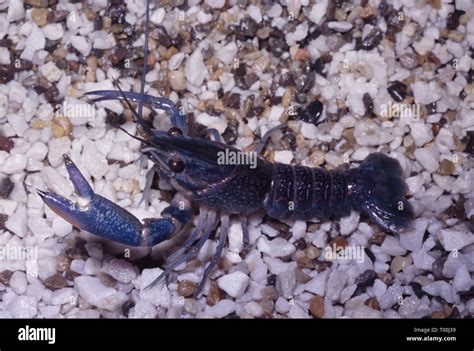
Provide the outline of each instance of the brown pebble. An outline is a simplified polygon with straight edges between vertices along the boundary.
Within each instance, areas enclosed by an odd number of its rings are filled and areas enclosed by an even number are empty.
[[[75,272],[68,268],[65,273],[67,274],[65,276],[67,280],[71,280],[71,281],[75,279],[76,277],[80,276],[80,274],[76,272]]]
[[[387,273],[379,273],[378,276],[381,281],[387,285],[391,285],[393,281],[393,278],[391,274]]]
[[[10,270],[6,270],[0,273],[0,283],[4,284],[5,285],[9,285],[9,283],[10,279],[14,272]]]
[[[2,178],[0,182],[0,198],[7,199],[13,190],[14,188],[14,184],[9,177],[4,177],[6,178]]]
[[[52,128],[52,134],[54,138],[59,138],[70,135],[72,131],[72,125],[68,117],[58,116],[53,119]]]
[[[46,0],[25,0],[25,4],[38,8],[44,8],[48,7],[50,1],[52,4],[53,2],[55,3],[58,1]]]
[[[58,271],[63,272],[67,271],[69,269],[71,261],[71,258],[68,257],[64,255],[60,255],[57,257],[58,265]]]
[[[262,299],[259,303],[262,308],[264,311],[264,316],[269,317],[271,317],[273,313],[274,307],[275,306],[274,302],[266,299]]]
[[[13,80],[14,76],[14,71],[11,69],[7,68],[0,68],[0,84],[5,84]]]
[[[181,91],[185,89],[186,87],[186,81],[184,73],[182,70],[177,70],[173,71],[168,72],[168,78],[171,88],[176,91]]]
[[[43,282],[46,287],[52,290],[55,290],[63,288],[67,286],[67,279],[61,274],[58,273],[45,279]]]
[[[185,297],[186,298],[192,296],[196,290],[197,284],[194,282],[186,280],[184,280],[179,282],[177,290],[179,296]]]
[[[4,230],[5,228],[5,224],[8,219],[8,216],[5,214],[0,214],[0,230]]]
[[[211,282],[208,294],[206,300],[206,304],[210,306],[213,306],[217,304],[221,299],[221,293],[219,289],[216,281],[211,281]]]
[[[315,268],[315,264],[313,260],[305,256],[297,258],[296,262],[298,267],[301,268],[313,269]]]
[[[100,273],[99,276],[100,281],[106,286],[115,288],[117,284],[117,281],[111,276],[105,273]]]
[[[443,126],[439,123],[435,123],[433,124],[431,129],[432,129],[433,136],[436,137],[439,133],[442,127]]]
[[[321,253],[321,250],[318,248],[312,245],[309,245],[305,250],[306,257],[307,257],[310,259],[315,259],[319,257]]]
[[[463,195],[460,195],[458,200],[448,207],[445,212],[449,217],[450,218],[464,219],[466,215],[466,213],[464,205],[466,200]]]
[[[431,315],[431,318],[436,319],[445,319],[446,317],[446,315],[444,311],[433,311]]]
[[[261,290],[261,295],[263,299],[272,300],[270,301],[275,301],[278,299],[279,295],[278,291],[277,290],[274,286],[267,286]]]
[[[329,245],[332,247],[334,245],[337,247],[345,247],[349,244],[348,243],[347,239],[343,236],[339,235],[330,241]]]
[[[311,280],[311,277],[303,272],[300,267],[295,269],[295,274],[297,283],[302,284],[304,284]]]
[[[48,15],[48,10],[45,8],[34,8],[31,12],[31,16],[34,22],[40,27],[46,26],[45,25],[49,22],[47,21]]]
[[[399,272],[403,270],[408,266],[410,266],[413,262],[412,256],[410,255],[404,256],[406,257],[398,256],[394,257],[390,265],[390,271],[392,275],[394,275]]]
[[[9,152],[13,148],[14,144],[13,140],[11,138],[4,136],[0,134],[0,151],[4,151]]]
[[[380,306],[378,301],[376,297],[370,297],[363,303],[367,306],[375,310],[381,311],[380,310]]]
[[[452,174],[455,170],[455,166],[453,162],[447,159],[443,159],[440,164],[439,168],[438,173],[444,176],[447,176]]]
[[[310,311],[313,317],[318,318],[322,318],[325,312],[324,305],[324,300],[321,296],[317,295],[311,299],[310,304]]]

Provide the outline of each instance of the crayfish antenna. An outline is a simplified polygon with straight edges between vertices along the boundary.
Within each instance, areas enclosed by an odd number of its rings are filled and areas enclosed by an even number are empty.
[[[145,81],[148,57],[148,44],[149,30],[150,14],[149,16],[150,8],[150,0],[146,0],[146,13],[145,24],[144,53],[144,57],[142,73],[140,91],[140,97],[138,107],[138,115],[142,116],[143,102],[144,91],[145,85]],[[152,136],[152,134],[149,135]]]

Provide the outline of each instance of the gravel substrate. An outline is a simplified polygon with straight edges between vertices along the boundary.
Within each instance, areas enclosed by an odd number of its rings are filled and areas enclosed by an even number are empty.
[[[195,135],[204,135],[205,126],[217,129],[226,142],[249,152],[268,129],[284,122],[288,128],[275,132],[264,154],[271,161],[335,169],[349,162],[353,168],[370,153],[378,151],[397,159],[403,168],[416,218],[413,230],[400,236],[387,234],[362,214],[355,213],[336,222],[277,222],[258,212],[249,218],[251,248],[242,254],[242,230],[237,217],[233,219],[224,255],[198,299],[190,298],[217,243],[210,239],[193,262],[177,267],[166,284],[144,289],[162,270],[166,258],[180,243],[165,243],[153,249],[128,249],[74,228],[45,206],[34,189],[49,189],[69,198],[74,197],[61,154],[69,154],[93,185],[95,192],[110,199],[141,218],[158,217],[174,195],[155,182],[150,207],[140,203],[146,172],[153,165],[140,157],[140,143],[119,130],[118,126],[137,133],[132,114],[118,101],[89,104],[84,92],[113,88],[112,80],[118,80],[122,89],[139,91],[143,58],[144,0],[92,0],[74,3],[62,0],[0,1],[0,317],[71,318],[242,317],[313,318],[461,318],[474,315],[474,194],[473,189],[474,167],[474,6],[471,0],[316,1],[302,0],[166,0],[153,6],[146,93],[170,98],[186,110]],[[153,119],[156,129],[167,130],[171,125],[164,113],[144,109],[145,118]],[[328,248],[341,247],[352,257],[331,257]]]

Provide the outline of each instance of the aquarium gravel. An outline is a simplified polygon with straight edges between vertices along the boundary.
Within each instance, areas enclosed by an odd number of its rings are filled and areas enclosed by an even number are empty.
[[[471,0],[362,0],[358,1],[296,0],[176,0],[152,1],[149,56],[143,58],[145,2],[141,0],[92,0],[80,2],[50,0],[0,0],[0,318],[220,318],[224,317],[259,318],[461,318],[474,315],[474,188],[474,6]],[[260,211],[249,216],[250,247],[243,251],[243,234],[238,217],[232,218],[229,236],[222,259],[198,298],[191,297],[218,242],[209,239],[195,260],[177,267],[168,281],[149,289],[144,288],[163,271],[167,258],[182,242],[177,239],[149,249],[131,249],[79,230],[48,209],[34,190],[51,190],[71,199],[75,196],[61,155],[68,154],[92,184],[95,192],[113,201],[142,219],[159,217],[173,195],[157,181],[152,188],[150,205],[141,202],[146,173],[153,163],[140,156],[140,143],[118,129],[119,125],[131,134],[138,133],[131,111],[119,101],[93,103],[83,94],[91,90],[114,89],[115,80],[123,90],[139,91],[141,67],[145,58],[148,65],[145,93],[168,98],[182,106],[201,135],[207,127],[216,129],[228,144],[250,152],[268,129],[284,122],[286,128],[273,134],[263,154],[269,161],[334,169],[349,163],[354,168],[370,153],[381,152],[400,161],[416,217],[412,230],[396,236],[385,232],[364,215],[354,212],[338,221],[275,221]],[[165,113],[144,107],[143,114],[158,129],[167,131],[171,124]]]

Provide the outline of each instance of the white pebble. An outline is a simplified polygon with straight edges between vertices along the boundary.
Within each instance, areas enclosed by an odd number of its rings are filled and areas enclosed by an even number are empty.
[[[283,314],[287,314],[290,309],[290,305],[287,300],[281,297],[279,297],[276,302],[275,304],[275,308],[278,313]]]
[[[139,300],[135,305],[134,307],[133,318],[156,318],[157,312],[156,308],[152,304],[147,301],[141,300]]]
[[[359,223],[360,214],[359,213],[355,211],[351,211],[351,215],[341,218],[340,223],[340,234],[343,235],[348,235],[352,233],[357,227]]]
[[[420,81],[411,84],[411,86],[416,102],[422,104],[429,104],[438,100],[446,93],[439,86],[436,82],[432,81],[428,83]]]
[[[294,156],[292,151],[290,150],[278,150],[274,152],[274,161],[277,162],[285,164],[291,164],[291,160],[292,161]]]
[[[216,305],[209,307],[207,307],[206,311],[212,316],[216,318],[223,318],[228,315],[235,311],[236,306],[235,302],[232,301],[227,299],[226,299],[219,301]]]
[[[102,267],[101,271],[111,276],[118,281],[125,283],[129,283],[137,277],[137,272],[135,266],[130,262],[123,259],[113,259]]]
[[[13,291],[18,294],[20,295],[25,293],[26,291],[27,285],[27,281],[25,273],[20,271],[15,271],[17,272],[14,272],[10,279],[10,280],[9,284]]]
[[[216,53],[216,57],[222,62],[227,65],[231,63],[233,60],[238,50],[236,45],[235,42],[230,42],[230,43],[218,49]]]
[[[306,233],[307,225],[308,224],[304,221],[300,220],[296,220],[292,227],[291,226],[290,230],[292,233],[292,237],[295,239],[299,239],[304,237]]]
[[[335,31],[342,32],[346,32],[350,30],[353,26],[350,22],[342,21],[341,22],[335,21],[330,21],[332,22],[328,22],[328,27],[335,30]]]
[[[185,55],[184,53],[178,53],[174,55],[169,59],[168,67],[170,70],[174,70],[178,69],[184,59]]]
[[[295,246],[282,238],[276,238],[270,241],[265,237],[262,236],[258,242],[258,250],[274,258],[281,257],[286,257],[292,255],[296,250]]]
[[[439,163],[439,162],[432,149],[426,147],[424,148],[420,148],[415,150],[414,155],[417,161],[428,171],[432,173],[436,171],[437,171]]]
[[[32,159],[36,161],[43,161],[45,158],[48,152],[48,148],[47,147],[43,142],[38,141],[36,142],[35,142],[27,152],[26,155],[29,159]]]
[[[245,305],[245,311],[251,315],[258,318],[262,316],[264,312],[263,308],[257,302],[253,301],[251,301]]]
[[[236,271],[226,275],[218,279],[218,286],[223,290],[229,295],[235,298],[240,296],[244,293],[248,286],[249,282],[249,277],[241,271]]]
[[[386,236],[384,241],[381,247],[382,252],[383,252],[391,256],[400,256],[405,255],[406,251],[405,249],[401,247],[399,239],[395,237],[391,236]]]
[[[298,303],[293,303],[295,304],[291,305],[290,311],[288,313],[288,317],[294,319],[304,319],[309,318],[308,312],[303,309]]]
[[[277,276],[276,287],[277,289],[280,293],[280,295],[286,298],[290,298],[293,294],[294,289],[296,285],[296,275],[295,270],[291,270],[283,272],[282,272]]]
[[[224,133],[224,132],[227,127],[227,120],[224,118],[222,118],[214,116],[210,116],[210,115],[206,113],[202,113],[198,115],[196,120],[201,124],[207,127],[214,128],[221,134]]]
[[[35,25],[33,25],[33,28],[30,34],[27,38],[25,42],[25,48],[22,52],[20,56],[21,59],[30,60],[31,62],[36,51],[44,49],[46,42],[45,36],[41,30]]]
[[[418,146],[422,146],[433,139],[433,133],[432,135],[431,125],[426,123],[420,122],[412,122],[410,125],[411,135],[412,135],[416,145]]]
[[[99,278],[84,276],[80,276],[75,279],[75,288],[79,295],[91,305],[111,311],[118,309],[127,300],[127,296],[123,293],[119,292],[112,288],[104,285]]]
[[[418,193],[421,189],[424,183],[424,179],[422,175],[418,173],[418,175],[411,177],[405,179],[405,182],[408,187],[410,195],[414,195]]]
[[[39,72],[50,82],[56,82],[60,79],[62,75],[62,71],[51,61],[49,61],[49,62],[39,67]]]
[[[452,229],[443,229],[438,232],[438,237],[445,250],[448,251],[459,250],[470,244],[474,243],[474,235],[466,230],[467,231],[460,231]]]
[[[83,150],[81,158],[81,162],[89,173],[95,178],[98,179],[102,178],[107,172],[109,168],[107,161],[104,155],[99,152],[96,147],[94,142],[88,140],[85,141]]]
[[[9,313],[15,318],[34,318],[37,314],[37,305],[38,305],[37,301],[34,297],[26,296],[17,296],[11,300],[8,304],[7,308]]]
[[[60,306],[43,306],[39,308],[40,315],[45,318],[60,318]]]
[[[407,250],[415,252],[421,248],[423,240],[424,235],[429,222],[429,220],[425,218],[419,218],[414,221],[413,225],[413,229],[403,233],[400,236],[400,245]]]
[[[455,6],[457,10],[467,11],[471,9],[472,11],[472,5],[473,7],[472,0],[455,0]]]
[[[51,303],[54,305],[61,305],[66,304],[75,305],[77,301],[77,295],[76,291],[72,288],[64,288],[53,291],[51,297]]]
[[[342,290],[346,284],[348,276],[344,271],[333,270],[330,274],[328,278],[326,289],[326,295],[330,300],[335,301],[339,300],[340,296]]]
[[[364,119],[356,124],[354,128],[354,136],[358,144],[364,146],[374,146],[386,144],[392,141],[394,137],[387,131],[387,128],[381,128],[378,124],[371,120]]]
[[[53,217],[52,229],[54,233],[54,234],[60,237],[64,237],[65,236],[71,232],[73,228],[71,224],[62,218],[58,216]]]
[[[325,271],[318,273],[314,278],[307,282],[304,286],[305,291],[308,291],[314,294],[321,295],[319,296],[324,296],[326,288],[326,283],[328,278],[329,272],[329,270],[325,270]]]
[[[284,107],[280,105],[273,105],[271,109],[268,118],[271,121],[279,121],[281,117],[285,111]]]
[[[46,38],[52,41],[55,41],[60,39],[64,36],[64,32],[63,25],[60,23],[50,23],[43,27],[42,30]]]
[[[24,8],[23,1],[10,1],[8,5],[8,7],[7,18],[8,22],[13,22],[18,21],[24,18],[25,14],[25,10]]]
[[[7,174],[13,174],[22,172],[26,167],[27,165],[27,159],[25,155],[21,154],[16,154],[18,155],[12,155],[7,158],[2,168],[2,172],[6,173]]]
[[[436,281],[434,282],[426,285],[422,287],[422,290],[433,296],[439,296],[446,300],[449,304],[454,302],[454,296],[451,285],[444,281]]]
[[[134,280],[133,279],[133,283],[136,288],[140,290],[140,298],[145,300],[151,303],[155,306],[161,306],[168,309],[171,305],[171,296],[170,292],[165,284],[161,283],[147,289],[147,287],[164,271],[158,267],[153,269],[144,269],[141,275]]]
[[[27,214],[25,206],[19,205],[16,210],[14,214],[8,217],[7,221],[5,223],[5,228],[14,233],[20,237],[24,237],[27,233]]]
[[[203,60],[203,56],[199,47],[187,58],[185,65],[185,69],[184,70],[186,78],[190,83],[196,86],[200,86],[204,82],[205,78],[209,75],[209,73],[205,65]]]
[[[237,222],[233,222],[235,223],[232,223],[229,229],[228,237],[229,247],[229,251],[236,253],[238,253],[242,250],[243,246],[243,233],[241,224]]]
[[[91,45],[90,41],[86,40],[86,38],[82,36],[72,36],[70,39],[71,45],[76,49],[83,55],[87,57],[89,54],[91,50]]]
[[[47,166],[47,167],[43,168],[43,172],[44,178],[49,189],[54,192],[62,196],[66,197],[70,196],[73,192],[73,187],[71,182],[62,175],[55,169],[51,167]]]
[[[318,134],[318,133],[317,129],[315,125],[311,123],[302,122],[300,133],[307,139],[313,140],[317,138]]]
[[[5,65],[9,65],[11,62],[10,58],[10,54],[9,50],[5,47],[0,47],[0,64]]]
[[[326,14],[328,6],[328,0],[322,0],[322,1],[315,4],[312,7],[308,17],[310,20],[316,24],[320,24]]]
[[[212,8],[214,8],[219,9],[223,7],[225,3],[225,0],[205,0],[205,3],[211,7]]]
[[[473,284],[473,280],[469,271],[466,266],[467,265],[462,265],[458,271],[457,271],[453,281],[453,286],[456,292],[457,291],[469,291],[469,290]]]

